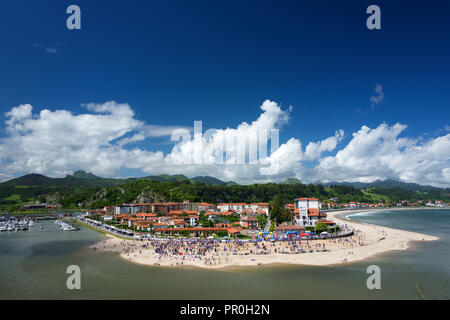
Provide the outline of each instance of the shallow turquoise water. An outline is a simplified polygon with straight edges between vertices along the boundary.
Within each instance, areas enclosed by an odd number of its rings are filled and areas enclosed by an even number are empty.
[[[450,294],[445,285],[450,279],[450,210],[395,211],[377,212],[353,216],[351,219],[436,235],[442,240],[414,244],[411,250],[387,253],[359,263],[329,267],[285,266],[268,266],[222,270],[159,268],[134,264],[123,260],[114,254],[94,252],[86,249],[89,244],[101,240],[104,236],[86,228],[76,232],[62,232],[51,222],[43,222],[27,232],[0,233],[0,299],[418,299],[415,286],[420,284],[428,298],[447,298]],[[381,267],[381,290],[368,290],[366,286],[366,268],[373,263]],[[81,290],[68,290],[66,286],[66,267],[74,264],[81,267]],[[45,226],[41,231],[39,225]]]

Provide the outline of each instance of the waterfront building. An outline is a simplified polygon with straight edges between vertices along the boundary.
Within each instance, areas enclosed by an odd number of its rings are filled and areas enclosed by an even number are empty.
[[[152,211],[152,204],[150,203],[138,203],[136,204],[132,204],[131,209],[131,214],[135,214],[141,212],[145,212],[147,213]]]
[[[305,227],[298,225],[280,225],[275,228],[275,232],[279,235],[284,236],[287,232],[291,231],[295,231],[299,233],[304,233],[305,231]]]
[[[200,210],[198,208],[198,203],[191,203],[187,200],[186,199],[183,203],[183,209],[181,210],[188,211],[196,211]]]
[[[299,198],[295,200],[295,207],[294,212],[295,214],[294,221],[296,225],[305,226],[315,226],[320,218],[325,218],[326,214],[320,212],[319,207],[319,200],[316,198]]]
[[[130,214],[131,212],[131,207],[133,207],[129,204],[120,204],[115,206],[115,215],[118,215],[126,213],[126,214]]]
[[[242,216],[240,220],[240,226],[243,227],[247,228],[250,230],[254,230],[259,229],[259,225],[258,221],[255,216],[251,215],[245,215],[247,216]]]
[[[195,209],[199,211],[199,212],[203,211],[207,212],[208,211],[215,211],[217,209],[215,205],[207,203],[198,203],[198,209]]]
[[[269,216],[269,207],[270,207],[269,203],[252,203],[250,206],[253,211],[255,212],[259,212],[263,211],[265,215]]]

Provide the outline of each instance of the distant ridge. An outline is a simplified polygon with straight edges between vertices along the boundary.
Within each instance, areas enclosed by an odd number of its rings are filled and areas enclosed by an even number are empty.
[[[446,188],[439,188],[431,186],[416,184],[418,183],[407,183],[391,179],[381,180],[379,179],[369,183],[355,182],[336,182],[322,183],[318,182],[315,184],[332,185],[343,185],[352,186],[356,188],[361,189],[373,187],[386,188],[398,188],[411,191],[433,191],[440,190]]]
[[[211,176],[200,176],[192,178],[189,178],[181,174],[171,175],[165,174],[135,178],[118,179],[112,178],[102,178],[83,170],[77,170],[72,175],[68,175],[63,178],[52,178],[39,174],[29,174],[0,183],[0,186],[80,186],[113,186],[139,180],[149,180],[161,182],[179,182],[186,181],[194,183],[203,183],[209,185],[238,185],[234,181],[226,182]]]
[[[199,182],[210,185],[226,185],[227,183],[221,180],[214,177],[208,176],[200,176],[190,179],[190,180],[195,182]]]
[[[164,174],[152,176],[123,178],[105,178],[99,177],[89,172],[82,170],[78,170],[63,178],[52,178],[44,175],[33,173],[29,174],[0,183],[0,186],[93,186],[113,186],[140,180],[149,180],[161,182],[180,182],[187,181],[193,183],[203,183],[207,185],[222,186],[228,186],[239,185],[235,182],[231,181],[227,182],[211,176],[198,176],[191,178],[186,177],[185,175],[179,174],[174,175]],[[313,184],[332,185],[346,185],[361,189],[376,187],[388,189],[395,188],[411,191],[420,191],[424,192],[442,190],[449,190],[449,188],[439,188],[431,186],[422,185],[415,183],[407,183],[391,179],[385,180],[376,180],[370,183],[354,182],[330,182],[326,183],[320,182],[316,182]],[[300,180],[294,177],[285,179],[281,184],[291,185],[294,184],[303,184]]]
[[[21,177],[15,178],[5,182],[1,183],[0,182],[0,186],[42,186],[46,187],[51,186],[111,186],[120,184],[132,181],[127,179],[115,179],[101,178],[94,175],[81,170],[75,171],[73,175],[68,175],[63,178],[52,178],[39,174],[34,173],[25,175]]]
[[[440,199],[450,202],[450,189],[445,189],[391,180],[378,180],[371,183],[327,183],[323,185],[305,184],[295,178],[289,178],[280,183],[271,183],[247,185],[239,185],[233,181],[226,182],[211,176],[201,176],[189,178],[181,174],[175,175],[164,174],[139,178],[116,179],[112,178],[101,178],[89,172],[79,170],[63,178],[52,178],[39,174],[32,173],[0,183],[0,211],[7,211],[20,210],[25,203],[45,202],[61,204],[65,208],[76,208],[80,206],[92,208],[99,208],[109,205],[120,203],[147,202],[163,202],[172,199],[214,203],[227,202],[269,202],[276,195],[281,195],[286,203],[299,196],[303,195],[317,197],[323,200],[337,197],[342,204],[351,201],[369,202],[376,201],[391,201]]]
[[[73,173],[72,176],[76,178],[87,179],[99,179],[99,177],[89,172],[86,172],[82,170],[78,170]]]
[[[178,182],[182,181],[189,180],[189,178],[185,176],[180,174],[176,175],[160,174],[162,175],[152,176],[148,176],[140,178],[132,178],[136,180],[143,179],[144,179],[162,182],[174,182],[178,181]]]
[[[280,183],[283,184],[300,184],[302,183],[299,179],[295,178],[288,178],[282,182]]]

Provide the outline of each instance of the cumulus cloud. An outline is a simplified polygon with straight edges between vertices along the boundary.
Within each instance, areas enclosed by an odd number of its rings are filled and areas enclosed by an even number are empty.
[[[343,139],[344,134],[344,130],[340,129],[341,130],[336,131],[335,135],[323,140],[319,142],[310,142],[307,146],[305,152],[305,158],[309,160],[314,160],[319,158],[325,152],[334,150],[339,142]]]
[[[290,165],[301,153],[300,148],[295,148],[298,144],[294,145],[293,141],[289,141],[273,151],[270,145],[278,143],[278,130],[289,121],[291,107],[283,111],[276,102],[265,100],[260,108],[262,112],[257,119],[249,123],[244,121],[235,128],[217,129],[210,129],[201,134],[202,130],[201,124],[197,122],[197,133],[194,125],[194,135],[191,140],[189,133],[181,130],[173,135],[181,140],[165,158],[166,170],[172,171],[182,169],[181,173],[189,172],[193,174],[204,175],[211,175],[228,180],[237,180],[248,183],[276,178],[294,167]],[[268,175],[272,177],[263,177]]]
[[[98,104],[92,103],[84,105],[86,112],[77,115],[67,110],[44,110],[33,114],[33,107],[28,104],[19,105],[5,113],[6,136],[0,139],[0,180],[32,172],[58,177],[80,169],[86,170],[98,175],[108,177],[116,176],[119,170],[134,169],[146,174],[181,173],[189,176],[210,175],[226,181],[232,180],[242,183],[277,181],[294,176],[306,182],[315,181],[359,181],[366,182],[378,179],[392,178],[404,181],[441,186],[450,186],[450,134],[427,140],[403,137],[408,126],[398,123],[391,126],[384,123],[375,128],[364,126],[352,134],[348,143],[343,146],[344,131],[339,129],[331,136],[320,141],[309,142],[303,150],[301,139],[293,137],[271,151],[271,145],[276,146],[279,138],[277,132],[287,124],[290,118],[291,108],[284,110],[275,102],[266,99],[260,107],[261,111],[254,121],[243,122],[234,128],[206,130],[200,126],[181,128],[149,124],[136,118],[133,109],[126,103],[107,102]],[[150,138],[172,135],[176,143],[168,153],[143,147],[143,141]]]
[[[384,91],[382,86],[378,84],[376,84],[374,91],[374,95],[371,96],[370,99],[372,109],[373,109],[378,105],[382,103],[384,99]]]
[[[272,135],[272,130],[276,130],[286,123],[289,119],[290,108],[287,110],[283,110],[274,102],[267,100],[261,106],[262,113],[256,120],[250,123],[242,122],[237,128],[215,129],[211,129],[202,134],[203,129],[200,122],[197,124],[198,132],[194,132],[194,137],[175,146],[171,153],[167,156],[167,161],[175,163],[181,163],[192,162],[197,164],[204,163],[211,164],[215,163],[236,164],[242,164],[248,162],[246,158],[253,159],[258,159],[259,145],[266,146]],[[260,158],[265,158],[266,155],[260,155]]]
[[[136,167],[136,163],[150,163],[154,161],[161,161],[164,155],[160,152],[153,152],[136,149],[128,150],[122,147],[128,143],[141,140],[145,137],[145,123],[135,119],[133,111],[128,104],[120,104],[113,102],[109,102],[102,104],[90,104],[85,107],[92,112],[76,115],[66,110],[58,110],[52,111],[45,109],[36,115],[32,115],[32,105],[21,105],[13,108],[5,114],[6,131],[10,134],[0,140],[2,171],[8,173],[18,173],[33,172],[61,176],[69,173],[77,169],[84,169],[106,176],[110,176],[116,171],[123,167]],[[132,138],[125,138],[126,134],[133,134]]]
[[[363,125],[359,131],[354,133],[351,141],[334,156],[324,157],[312,173],[316,179],[324,181],[353,181],[368,182],[378,179],[392,178],[408,182],[414,182],[439,186],[450,186],[449,172],[450,162],[450,134],[426,141],[400,137],[407,125],[397,123],[391,127],[384,123],[373,129]]]
[[[300,141],[294,138],[292,138],[285,143],[281,145],[278,149],[267,158],[263,159],[263,163],[269,166],[263,166],[260,170],[260,174],[268,176],[281,176],[288,177],[296,174],[301,168],[301,163],[299,162],[303,159],[303,154]]]

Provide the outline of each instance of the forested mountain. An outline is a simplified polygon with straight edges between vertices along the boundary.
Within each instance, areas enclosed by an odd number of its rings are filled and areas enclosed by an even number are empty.
[[[225,182],[213,177],[205,176],[189,178],[183,175],[164,175],[122,179],[102,178],[83,171],[77,171],[63,178],[51,178],[37,174],[29,174],[0,184],[0,210],[18,210],[26,203],[38,201],[59,203],[66,208],[75,208],[79,206],[90,208],[96,208],[120,203],[178,201],[189,200],[193,202],[209,202],[213,203],[228,202],[271,202],[275,195],[279,195],[282,203],[292,203],[296,197],[315,197],[325,200],[333,199],[334,202],[343,203],[354,201],[373,203],[383,201],[395,202],[401,200],[411,201],[433,199],[441,199],[448,202],[450,198],[450,191],[445,189],[409,184],[391,180],[383,181],[376,181],[371,184],[327,184],[326,187],[320,184],[304,184],[294,178],[290,178],[279,184],[275,183],[244,185],[239,185],[233,182]]]
[[[38,200],[53,202],[59,200],[62,194],[68,194],[94,190],[109,187],[117,186],[141,180],[161,182],[181,182],[197,184],[226,185],[236,183],[232,182],[225,182],[213,177],[205,176],[190,179],[183,175],[170,175],[164,174],[156,176],[148,176],[140,178],[128,178],[124,179],[104,178],[99,177],[91,173],[80,170],[63,178],[52,178],[39,174],[28,174],[21,177],[9,180],[0,184],[0,209],[12,207],[17,208],[26,203],[34,202]]]
[[[441,190],[443,189],[431,186],[425,186],[414,183],[407,183],[390,179],[385,180],[376,180],[372,182],[368,183],[354,182],[330,182],[325,185],[347,185],[352,186],[359,189],[371,187],[376,187],[383,188],[387,189],[398,188],[411,191],[425,191],[423,192]],[[450,191],[447,187],[447,191]]]

